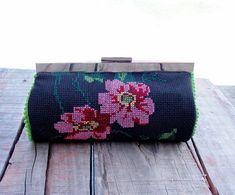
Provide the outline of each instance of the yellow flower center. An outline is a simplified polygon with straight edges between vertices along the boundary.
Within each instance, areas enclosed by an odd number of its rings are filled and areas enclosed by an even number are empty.
[[[96,129],[99,125],[99,123],[95,121],[82,121],[82,122],[78,124],[74,124],[73,127],[73,129],[76,131],[83,131],[92,130]]]
[[[136,96],[128,92],[123,92],[119,94],[118,93],[117,98],[119,102],[120,103],[125,106],[134,106],[136,102]]]

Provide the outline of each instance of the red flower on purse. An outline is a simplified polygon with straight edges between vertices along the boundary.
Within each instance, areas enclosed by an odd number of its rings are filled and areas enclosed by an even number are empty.
[[[66,137],[63,139],[69,139],[86,140],[92,138],[100,140],[106,139],[107,135],[111,133],[111,128],[109,125],[110,121],[109,120],[109,115],[107,114],[101,114],[96,110],[87,105],[83,107],[74,107],[74,109],[73,113],[65,113],[61,116],[61,120],[63,121],[60,121],[54,124],[54,128],[60,132],[58,133],[67,133]]]

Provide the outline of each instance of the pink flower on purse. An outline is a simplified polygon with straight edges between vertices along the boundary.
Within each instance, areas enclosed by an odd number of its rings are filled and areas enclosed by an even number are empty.
[[[153,100],[151,98],[147,97],[150,92],[150,88],[146,84],[133,82],[124,83],[120,81],[115,79],[116,80],[107,80],[105,83],[105,87],[108,93],[99,93],[98,100],[99,104],[101,104],[100,109],[101,114],[110,114],[110,123],[114,123],[115,121],[124,128],[133,128],[135,123],[139,125],[145,125],[149,123],[149,115],[153,114],[155,108]]]

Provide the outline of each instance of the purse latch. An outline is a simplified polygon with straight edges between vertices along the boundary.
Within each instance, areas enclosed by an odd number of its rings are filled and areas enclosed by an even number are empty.
[[[132,58],[130,57],[102,57],[101,60],[102,63],[131,63],[132,62]]]

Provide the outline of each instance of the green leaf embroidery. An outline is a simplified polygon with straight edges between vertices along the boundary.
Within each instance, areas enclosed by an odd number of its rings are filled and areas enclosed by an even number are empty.
[[[77,72],[77,77],[73,80],[72,81],[72,85],[75,87],[76,91],[80,92],[80,93],[84,98],[86,100],[87,104],[91,104],[90,103],[87,93],[86,95],[82,89],[81,89],[79,81],[80,74],[78,73]]]
[[[58,90],[58,86],[60,85],[61,78],[61,74],[60,72],[56,72],[52,74],[55,76],[54,90],[53,93],[57,103],[59,104],[60,109],[63,114],[64,112],[64,108],[62,104],[62,102],[60,98]]]
[[[175,127],[171,132],[163,133],[160,135],[159,140],[173,140],[175,136],[176,132],[177,134],[177,130]]]
[[[87,82],[92,83],[94,80],[92,77],[85,75],[84,78]]]
[[[122,73],[118,73],[118,78],[122,81],[124,81],[127,75],[128,74],[124,72]]]
[[[135,80],[134,76],[132,75],[134,74],[127,72],[129,73],[125,72],[119,72],[121,73],[116,73],[115,75],[115,79],[117,79],[123,82],[134,82]]]
[[[90,74],[89,76],[87,75],[84,76],[85,81],[89,82],[87,83],[93,83],[91,82],[97,81],[103,83],[103,79],[100,75],[96,74]]]

